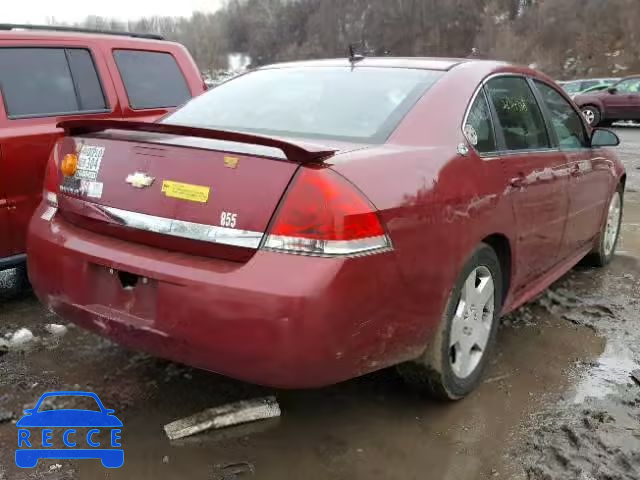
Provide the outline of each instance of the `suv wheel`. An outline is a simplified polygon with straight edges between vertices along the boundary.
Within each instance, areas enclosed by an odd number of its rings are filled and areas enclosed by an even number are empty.
[[[495,341],[502,299],[502,280],[500,264],[495,251],[486,244],[481,244],[470,258],[453,288],[448,299],[441,323],[429,347],[423,356],[414,361],[398,366],[399,372],[407,382],[440,400],[457,400],[463,398],[479,385]]]
[[[601,114],[598,108],[593,106],[586,106],[582,108],[582,113],[587,122],[590,126],[594,127],[600,124],[601,120]]]

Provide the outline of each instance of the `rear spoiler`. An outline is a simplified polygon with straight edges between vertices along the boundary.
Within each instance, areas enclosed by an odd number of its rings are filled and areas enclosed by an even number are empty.
[[[56,126],[65,130],[66,135],[80,135],[99,132],[112,129],[166,134],[220,140],[275,148],[281,150],[289,161],[300,163],[306,163],[320,161],[335,154],[337,150],[328,150],[320,146],[304,143],[295,143],[275,138],[231,131],[209,129],[159,123],[150,123],[135,121],[105,120],[72,120],[60,122]]]

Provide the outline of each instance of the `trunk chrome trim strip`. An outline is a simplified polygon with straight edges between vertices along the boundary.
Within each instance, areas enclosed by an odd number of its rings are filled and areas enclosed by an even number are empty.
[[[123,210],[112,207],[100,206],[99,208],[115,221],[127,227],[140,230],[194,240],[217,244],[254,249],[258,249],[263,237],[264,233],[196,223],[155,216]]]

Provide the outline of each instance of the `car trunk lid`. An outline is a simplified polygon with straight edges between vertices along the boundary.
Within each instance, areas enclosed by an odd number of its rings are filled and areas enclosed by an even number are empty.
[[[74,175],[63,179],[60,189],[59,208],[61,216],[78,226],[125,240],[181,252],[239,261],[246,261],[259,246],[282,196],[301,164],[321,162],[335,153],[337,148],[237,133],[133,122],[98,121],[94,122],[67,122],[62,124],[78,152],[78,167]],[[68,140],[56,146],[58,158],[62,158],[70,144]]]

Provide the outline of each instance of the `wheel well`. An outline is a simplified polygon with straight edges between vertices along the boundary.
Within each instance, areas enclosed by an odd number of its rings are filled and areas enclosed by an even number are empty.
[[[500,263],[502,278],[502,298],[503,304],[508,294],[511,281],[512,255],[511,247],[508,238],[501,234],[495,234],[485,238],[483,242],[491,247],[495,251]]]
[[[602,113],[602,109],[597,105],[593,104],[587,104],[580,106],[580,110],[582,110],[587,107],[591,107],[595,109],[599,112]]]

